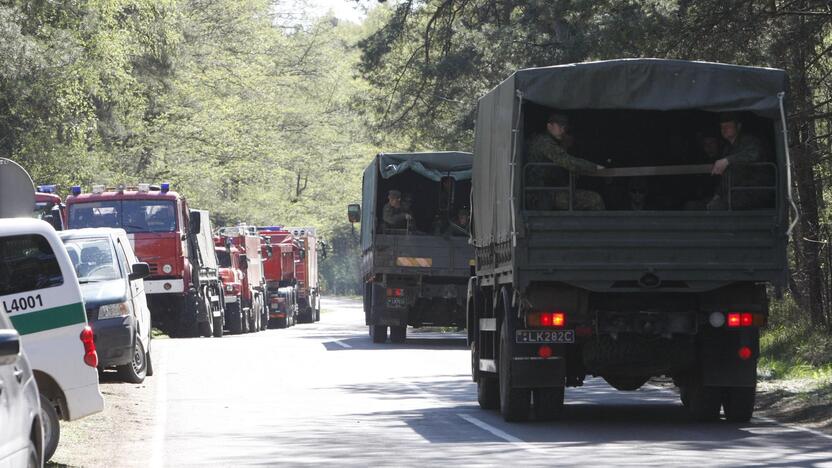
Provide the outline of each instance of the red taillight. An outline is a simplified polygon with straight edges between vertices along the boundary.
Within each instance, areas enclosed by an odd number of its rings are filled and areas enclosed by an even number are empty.
[[[750,348],[746,346],[742,346],[738,351],[738,356],[743,360],[747,360],[751,358],[752,356],[752,352]]]
[[[538,312],[527,314],[527,325],[533,327],[550,327],[561,328],[565,326],[566,314],[560,311],[554,312]]]
[[[757,314],[746,312],[733,312],[727,314],[727,319],[726,323],[727,327],[732,328],[759,326],[764,326],[766,322],[766,317],[762,314]]]
[[[538,350],[538,356],[545,359],[551,357],[553,353],[551,347],[547,345],[541,345]]]
[[[387,296],[390,297],[399,297],[403,296],[403,289],[399,288],[388,288],[387,291]]]
[[[88,325],[84,327],[81,333],[80,338],[84,346],[85,353],[83,359],[86,365],[94,368],[98,366],[98,358],[95,345],[93,331],[91,327]]]

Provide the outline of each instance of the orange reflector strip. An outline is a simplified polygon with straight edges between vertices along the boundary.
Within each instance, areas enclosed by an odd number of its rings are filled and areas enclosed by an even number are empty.
[[[413,267],[432,267],[432,258],[406,257],[396,257],[396,266]]]

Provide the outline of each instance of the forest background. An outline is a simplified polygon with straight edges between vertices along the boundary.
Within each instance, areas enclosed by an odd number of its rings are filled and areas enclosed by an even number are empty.
[[[404,0],[381,2],[358,23],[343,22],[332,16],[310,17],[299,0],[0,0],[0,156],[16,160],[29,170],[38,183],[57,183],[64,195],[71,184],[169,182],[195,206],[211,211],[215,225],[238,223],[316,226],[331,248],[321,265],[323,285],[331,293],[355,293],[361,290],[355,232],[346,220],[345,205],[360,200],[361,172],[376,152],[472,148],[475,100],[518,68],[624,57],[657,57],[729,62],[786,69],[790,77],[789,118],[794,180],[801,216],[791,247],[790,281],[784,300],[776,300],[767,349],[797,349],[788,369],[805,368],[831,375],[832,347],[828,338],[832,322],[832,251],[829,247],[832,187],[832,4],[827,0]]]

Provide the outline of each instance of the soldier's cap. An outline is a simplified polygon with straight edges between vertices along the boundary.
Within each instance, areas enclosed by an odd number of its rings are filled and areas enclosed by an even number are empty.
[[[401,192],[398,190],[393,189],[395,190],[389,190],[388,195],[390,197],[397,198],[401,198]]]
[[[557,112],[553,112],[548,115],[547,119],[547,123],[557,123],[562,126],[569,126],[569,119],[567,115]]]
[[[719,123],[723,123],[730,122],[739,123],[740,121],[739,114],[735,112],[724,112],[719,115]]]

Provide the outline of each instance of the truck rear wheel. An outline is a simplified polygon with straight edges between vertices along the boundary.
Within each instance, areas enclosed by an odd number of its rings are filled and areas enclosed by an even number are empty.
[[[499,366],[498,370],[499,378],[500,408],[504,421],[511,422],[525,421],[529,417],[531,393],[529,389],[514,388],[511,384],[511,365],[513,353],[512,344],[508,337],[508,329],[505,320],[501,327],[499,355]],[[510,316],[506,318],[510,320]]]
[[[218,338],[222,337],[224,333],[224,329],[223,318],[222,316],[213,317],[213,336]]]
[[[564,387],[554,387],[552,388],[538,388],[533,390],[533,398],[534,402],[533,409],[535,418],[540,421],[551,421],[559,418],[563,411],[565,390]]]
[[[731,422],[735,422],[744,423],[750,421],[753,414],[756,394],[756,386],[749,387],[728,387],[724,389],[722,403],[726,419]]]
[[[390,326],[390,339],[392,343],[400,344],[405,343],[406,339],[407,330],[407,326]]]
[[[477,379],[477,394],[479,406],[483,409],[490,410],[499,409],[500,405],[499,384],[498,379],[481,375]]]
[[[719,420],[722,398],[722,387],[715,387],[705,386],[701,384],[693,384],[688,387],[685,392],[688,403],[688,409],[692,418],[697,421],[702,422],[710,422]]]
[[[372,343],[385,343],[387,339],[387,326],[381,325],[370,325],[370,334],[372,338]]]

